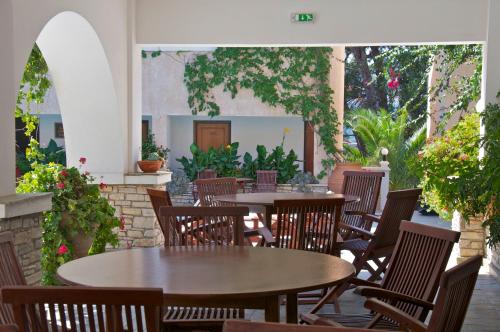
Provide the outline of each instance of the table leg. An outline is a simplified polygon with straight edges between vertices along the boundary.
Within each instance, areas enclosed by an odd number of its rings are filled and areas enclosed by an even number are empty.
[[[298,294],[294,293],[290,294],[287,294],[286,299],[286,322],[292,324],[297,324],[298,322]]]
[[[271,296],[266,298],[265,303],[265,321],[268,322],[280,322],[280,313],[279,296]]]

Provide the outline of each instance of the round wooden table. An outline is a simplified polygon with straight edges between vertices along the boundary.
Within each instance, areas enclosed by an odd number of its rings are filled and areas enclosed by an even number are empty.
[[[82,258],[63,264],[58,270],[58,276],[64,284],[100,287],[150,287],[163,289],[165,305],[180,306],[226,307],[252,309],[264,309],[266,321],[279,322],[279,295],[287,295],[287,322],[297,323],[297,294],[301,292],[333,286],[353,276],[355,272],[353,265],[335,256],[304,251],[285,249],[258,247],[214,247],[197,247],[147,248],[116,251]]]
[[[226,203],[232,203],[237,205],[250,206],[263,206],[265,209],[265,219],[266,227],[270,228],[271,217],[274,203],[275,200],[296,200],[319,199],[327,199],[344,198],[346,203],[353,202],[359,200],[359,197],[351,195],[319,193],[315,192],[310,193],[294,192],[283,193],[273,192],[264,192],[262,193],[242,193],[226,195],[219,195],[214,197],[214,200]]]

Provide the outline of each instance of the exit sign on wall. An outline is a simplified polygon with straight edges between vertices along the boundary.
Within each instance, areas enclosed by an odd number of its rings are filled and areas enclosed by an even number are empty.
[[[292,15],[292,21],[297,22],[306,23],[304,22],[309,22],[309,23],[314,21],[314,14],[312,13],[296,13]]]

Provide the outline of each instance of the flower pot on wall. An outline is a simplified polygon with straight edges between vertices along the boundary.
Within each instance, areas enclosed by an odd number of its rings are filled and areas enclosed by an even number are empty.
[[[328,178],[328,189],[336,193],[340,193],[342,191],[342,187],[344,176],[344,171],[356,171],[362,169],[362,164],[357,163],[342,162],[344,163],[335,163],[332,173]]]
[[[73,258],[75,259],[88,256],[88,252],[93,244],[93,238],[91,235],[87,235],[82,233],[74,234],[76,235],[72,235],[68,232],[67,240],[73,245]],[[60,225],[64,228],[68,228],[69,227],[68,223],[68,219],[71,218],[69,214],[63,212],[61,219]]]
[[[143,160],[137,162],[140,169],[145,173],[154,173],[160,170],[164,161],[162,160]]]

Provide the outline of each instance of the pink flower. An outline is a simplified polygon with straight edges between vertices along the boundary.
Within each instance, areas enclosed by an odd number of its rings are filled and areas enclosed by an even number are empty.
[[[86,158],[84,157],[80,157],[79,161],[81,164],[85,164],[86,162]]]
[[[62,182],[60,182],[56,184],[57,189],[60,189],[61,190],[65,188],[65,184]]]
[[[68,251],[68,247],[63,244],[58,248],[57,253],[57,255],[63,255],[67,253]]]
[[[393,79],[391,79],[387,84],[388,88],[392,90],[396,90],[399,86],[399,82],[397,78]]]
[[[99,184],[99,186],[101,190],[107,188],[107,184],[106,184],[102,182]]]
[[[125,228],[125,219],[122,215],[120,218],[120,227],[119,225],[120,230],[124,230]]]

